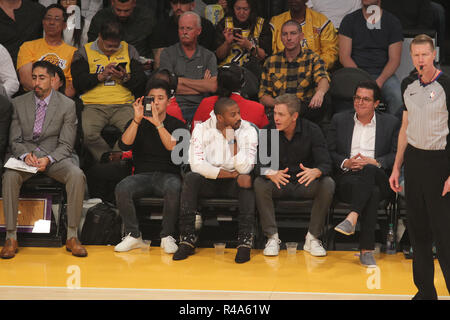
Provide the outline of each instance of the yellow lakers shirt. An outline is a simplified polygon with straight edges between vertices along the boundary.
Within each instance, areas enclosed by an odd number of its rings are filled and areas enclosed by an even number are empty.
[[[70,69],[74,52],[78,49],[69,45],[64,42],[58,46],[52,46],[48,45],[44,38],[35,40],[24,42],[20,48],[17,60],[17,71],[26,64],[44,60],[60,67],[63,71],[67,82],[71,82],[72,78]]]
[[[338,37],[335,29],[331,21],[327,17],[320,13],[306,7],[305,21],[302,25],[302,30],[304,37],[302,43],[302,48],[307,48],[318,54],[325,64],[327,70],[331,69],[338,60]],[[288,11],[272,18],[270,22],[272,29],[273,40],[272,43],[273,55],[284,50],[284,46],[281,40],[281,28],[284,23],[292,19],[290,11]]]
[[[113,77],[109,81],[101,82],[95,87],[81,95],[81,98],[84,104],[128,104],[134,102],[134,97],[132,93],[129,89],[122,85],[122,80]],[[104,71],[106,66],[111,63],[127,63],[125,68],[127,73],[131,73],[129,48],[127,43],[125,41],[121,41],[119,50],[109,57],[102,53],[97,44],[97,40],[93,42],[87,43],[84,47],[89,65],[89,72],[92,74],[98,74]]]

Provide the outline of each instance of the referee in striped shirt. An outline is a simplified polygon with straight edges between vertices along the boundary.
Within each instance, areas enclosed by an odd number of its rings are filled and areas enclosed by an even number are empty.
[[[410,76],[403,81],[402,88],[404,104],[403,121],[399,136],[397,153],[390,181],[391,188],[396,192],[400,192],[401,188],[398,182],[402,165],[404,162],[405,188],[407,210],[408,230],[413,252],[413,278],[418,291],[414,298],[419,300],[437,299],[437,293],[434,284],[434,266],[432,246],[434,240],[437,250],[437,255],[445,280],[448,290],[450,286],[450,133],[450,77],[435,67],[434,62],[436,55],[433,40],[425,35],[419,35],[412,41],[410,49],[413,63],[417,71],[417,76]]]

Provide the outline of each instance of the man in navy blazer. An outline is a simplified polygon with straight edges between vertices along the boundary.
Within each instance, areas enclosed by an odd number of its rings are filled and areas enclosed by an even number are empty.
[[[367,267],[375,267],[376,263],[373,254],[375,242],[375,230],[377,215],[377,209],[380,201],[389,197],[390,193],[389,182],[389,175],[395,159],[400,123],[398,119],[391,115],[375,111],[380,102],[381,92],[375,81],[363,81],[356,86],[354,97],[354,111],[339,113],[333,116],[330,128],[327,137],[328,146],[335,170],[335,179],[337,183],[337,190],[336,194],[341,201],[350,203],[350,211],[346,219],[336,226],[335,230],[346,235],[354,234],[356,224],[359,218],[361,224],[360,245],[360,262]]]

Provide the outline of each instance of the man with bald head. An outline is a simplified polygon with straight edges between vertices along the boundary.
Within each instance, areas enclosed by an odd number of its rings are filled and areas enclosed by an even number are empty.
[[[179,42],[163,50],[160,59],[160,69],[166,69],[175,74],[178,78],[178,84],[176,92],[176,99],[179,104],[183,114],[184,120],[185,118],[189,123],[192,119],[198,106],[204,97],[208,96],[208,94],[216,91],[217,85],[217,61],[214,53],[198,44],[198,38],[202,31],[200,16],[192,11],[188,11],[181,15],[178,24],[178,28]]]
[[[173,13],[172,15],[158,22],[151,36],[151,45],[153,49],[155,64],[155,68],[159,68],[160,59],[160,55],[163,49],[175,44],[179,41],[178,32],[178,22],[181,15],[186,12],[191,11],[199,13],[198,1],[190,0],[165,0],[170,3],[170,7]],[[207,19],[201,16],[201,33],[198,39],[198,43],[209,50],[214,52],[216,48],[215,45],[215,26]]]

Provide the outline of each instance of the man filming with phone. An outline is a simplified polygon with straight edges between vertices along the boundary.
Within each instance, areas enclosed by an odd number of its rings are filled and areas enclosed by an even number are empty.
[[[110,160],[111,148],[101,135],[103,128],[107,125],[112,125],[123,131],[126,124],[133,116],[132,104],[136,96],[143,96],[145,87],[146,77],[139,60],[139,54],[134,47],[121,39],[121,25],[113,20],[102,24],[97,40],[89,43],[75,52],[71,68],[74,86],[84,105],[81,117],[84,140],[84,144],[97,162],[106,162]],[[113,151],[119,151],[117,143]]]
[[[162,229],[161,234],[161,247],[167,253],[174,253],[178,248],[175,242],[177,224],[180,201],[181,184],[180,167],[172,162],[171,153],[177,143],[171,134],[177,129],[186,128],[183,122],[167,114],[166,110],[171,96],[171,90],[169,85],[166,81],[158,79],[151,79],[148,85],[148,96],[139,98],[133,103],[134,116],[127,124],[124,132],[119,142],[119,147],[124,151],[132,151],[135,170],[133,175],[127,177],[117,184],[115,191],[116,203],[124,224],[126,237],[115,248],[115,252],[124,252],[144,246],[139,227],[134,202],[134,198],[149,196],[164,197]]]

